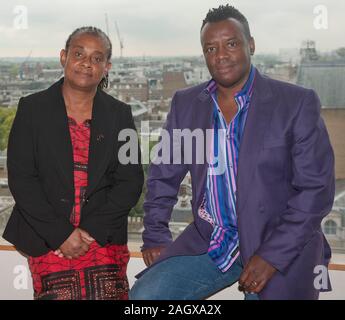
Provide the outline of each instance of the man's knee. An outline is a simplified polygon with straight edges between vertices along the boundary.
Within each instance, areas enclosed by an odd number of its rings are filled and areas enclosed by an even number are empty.
[[[129,300],[159,300],[160,295],[158,291],[156,291],[160,289],[155,286],[152,286],[145,281],[145,279],[140,279],[135,282],[135,283],[129,292]]]

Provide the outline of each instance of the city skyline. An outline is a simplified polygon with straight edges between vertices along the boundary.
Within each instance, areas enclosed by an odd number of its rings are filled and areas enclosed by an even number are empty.
[[[7,1],[2,4],[2,9],[0,13],[0,57],[26,57],[31,53],[31,57],[58,57],[60,51],[63,47],[68,36],[75,28],[84,25],[94,25],[106,31],[105,14],[108,18],[110,37],[113,43],[113,57],[119,56],[119,43],[114,21],[118,23],[121,35],[124,40],[124,56],[130,57],[151,56],[197,56],[202,54],[200,45],[199,36],[201,23],[209,9],[228,2],[213,0],[203,1],[191,0],[187,1],[177,0],[173,3],[169,1],[147,0],[143,1],[135,0],[100,0],[96,2],[76,0],[71,3],[65,0],[49,5],[41,0],[28,1],[24,0],[20,2]],[[287,3],[283,1],[263,0],[260,5],[248,0],[235,0],[230,3],[238,8],[248,19],[252,34],[256,40],[257,54],[278,53],[278,49],[293,48],[299,48],[303,40],[310,39],[315,41],[317,50],[322,52],[334,50],[345,45],[341,32],[345,26],[342,16],[345,8],[345,4],[332,0],[323,1],[307,0],[302,1],[294,0]],[[25,10],[27,15],[25,20]]]

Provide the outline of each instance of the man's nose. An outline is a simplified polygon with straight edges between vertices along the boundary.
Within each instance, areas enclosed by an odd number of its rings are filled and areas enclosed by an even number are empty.
[[[217,53],[217,62],[221,62],[227,59],[228,57],[228,53],[225,47],[223,46],[219,46]]]

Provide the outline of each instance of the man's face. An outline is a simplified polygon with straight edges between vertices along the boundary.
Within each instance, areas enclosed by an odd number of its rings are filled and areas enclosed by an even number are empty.
[[[87,34],[83,34],[74,37],[71,42],[68,51],[62,50],[60,54],[60,60],[64,70],[65,79],[72,85],[81,89],[92,89],[96,88],[102,79],[110,69],[111,65],[107,58],[108,54],[104,41],[99,37]]]
[[[232,88],[243,83],[250,69],[251,60],[250,57],[254,52],[255,48],[254,38],[248,39],[245,35],[243,27],[240,22],[234,19],[229,19],[218,22],[212,23],[207,23],[201,31],[201,42],[207,66],[212,77],[218,84],[226,88]]]

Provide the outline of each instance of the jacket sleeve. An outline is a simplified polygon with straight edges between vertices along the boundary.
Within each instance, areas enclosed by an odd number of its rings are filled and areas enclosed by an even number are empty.
[[[320,115],[320,102],[314,91],[309,90],[302,103],[295,119],[293,129],[294,143],[291,150],[292,164],[292,172],[291,183],[296,192],[289,200],[285,212],[281,215],[280,222],[268,239],[262,244],[256,253],[282,273],[286,272],[291,263],[295,260],[316,232],[319,232],[322,219],[330,212],[333,204],[335,188],[334,167],[334,156],[325,125]]]
[[[176,107],[178,103],[178,92],[173,98],[171,105],[171,109],[167,117],[167,120],[163,128],[165,134],[160,136],[160,144],[162,152],[159,153],[163,159],[169,160],[169,163],[151,163],[147,181],[147,192],[144,204],[144,209],[145,213],[144,220],[143,245],[142,250],[154,247],[165,246],[172,242],[172,236],[169,227],[169,223],[173,208],[177,201],[177,195],[182,181],[188,170],[188,166],[184,164],[183,159],[176,159],[176,154],[180,153],[182,158],[181,144],[173,140],[173,129],[178,129]],[[168,157],[163,155],[167,150],[170,151]]]
[[[14,198],[16,207],[18,208],[20,213],[26,221],[46,243],[53,250],[57,249],[69,236],[73,232],[74,228],[67,218],[57,214],[51,204],[48,202],[47,197],[41,185],[37,165],[34,154],[33,128],[31,119],[32,117],[30,105],[22,97],[19,102],[17,112],[9,136],[7,165],[8,169],[8,181],[10,190]]]
[[[91,215],[81,222],[80,228],[84,229],[90,233],[101,245],[106,245],[108,235],[104,230],[115,223],[115,220],[120,221],[125,216],[127,217],[130,211],[137,203],[141,195],[144,178],[141,160],[141,151],[138,143],[137,144],[137,153],[134,155],[133,160],[126,164],[119,162],[113,176],[114,183],[107,195],[107,198],[105,203]],[[122,129],[129,130],[135,133],[135,138],[138,142],[138,138],[130,107],[126,106],[123,113],[123,117],[120,122],[122,125]],[[118,152],[122,146],[128,142],[128,138],[126,141],[119,141]],[[121,225],[121,227],[127,227],[122,225]]]

